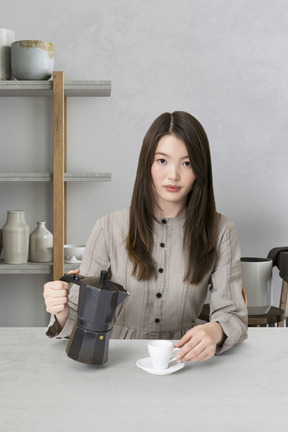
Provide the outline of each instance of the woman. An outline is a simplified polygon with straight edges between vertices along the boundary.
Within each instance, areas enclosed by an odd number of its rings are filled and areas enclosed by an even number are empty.
[[[203,361],[247,338],[247,311],[241,292],[240,250],[233,222],[216,212],[213,188],[209,144],[205,131],[196,118],[185,112],[178,112],[161,114],[152,124],[145,136],[140,154],[132,199],[130,208],[106,216],[97,221],[87,243],[80,269],[81,274],[87,276],[99,276],[101,270],[109,269],[112,280],[123,285],[131,295],[117,308],[111,337],[135,339],[178,339],[176,347],[181,348],[178,355],[178,361]],[[57,280],[44,285],[44,295],[47,311],[53,315],[47,335],[63,337],[69,336],[77,316],[78,286],[71,286],[68,300],[69,284]],[[197,326],[196,321],[210,288],[210,303],[211,321]]]

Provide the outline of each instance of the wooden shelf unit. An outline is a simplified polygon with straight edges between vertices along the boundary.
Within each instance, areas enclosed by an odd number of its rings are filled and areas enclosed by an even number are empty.
[[[67,173],[67,97],[109,97],[111,94],[111,81],[64,81],[64,74],[61,70],[53,73],[53,80],[45,81],[0,81],[0,97],[53,97],[53,173],[0,173],[0,182],[53,182],[53,263],[30,263],[19,265],[11,265],[5,264],[0,259],[0,274],[49,274],[53,270],[53,279],[59,279],[63,274],[65,269],[64,262],[64,244],[67,243],[67,183],[72,181],[83,182],[104,182],[111,181],[111,173]]]

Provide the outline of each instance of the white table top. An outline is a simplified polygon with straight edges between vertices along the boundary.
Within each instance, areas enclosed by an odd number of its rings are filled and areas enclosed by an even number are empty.
[[[202,363],[187,363],[183,369],[173,374],[164,376],[150,375],[136,366],[136,361],[147,356],[147,341],[111,340],[108,363],[104,366],[88,366],[67,358],[65,351],[67,340],[47,339],[44,328],[0,328],[0,432],[64,432],[69,431],[122,432],[161,431],[198,432],[267,432],[288,430],[288,328],[249,328],[249,339],[231,350]]]

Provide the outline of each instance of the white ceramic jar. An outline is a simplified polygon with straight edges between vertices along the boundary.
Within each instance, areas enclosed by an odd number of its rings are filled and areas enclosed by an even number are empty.
[[[0,28],[0,80],[10,80],[11,78],[11,45],[15,40],[15,32],[11,30],[7,29]]]
[[[33,262],[51,262],[53,258],[53,236],[51,232],[46,228],[46,222],[37,222],[37,228],[32,232],[30,236],[29,249],[29,260]]]
[[[11,44],[11,64],[13,77],[19,80],[47,80],[52,76],[54,68],[54,46],[51,42],[35,40],[20,40]]]
[[[7,211],[7,219],[5,224],[3,227],[3,237],[4,259],[4,263],[11,264],[22,264],[27,263],[28,259],[29,239],[29,227],[26,222],[25,216],[25,212],[22,210]]]

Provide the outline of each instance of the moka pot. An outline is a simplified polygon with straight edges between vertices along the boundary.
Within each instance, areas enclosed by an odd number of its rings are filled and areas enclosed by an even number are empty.
[[[60,280],[79,285],[78,319],[75,324],[67,346],[66,352],[69,357],[77,361],[88,364],[101,365],[108,361],[108,356],[111,324],[117,307],[129,294],[122,286],[109,280],[107,271],[101,271],[100,278],[85,277],[80,275],[70,274],[64,275]]]

